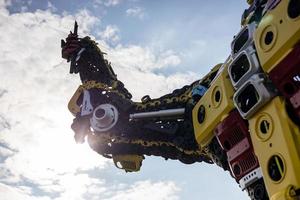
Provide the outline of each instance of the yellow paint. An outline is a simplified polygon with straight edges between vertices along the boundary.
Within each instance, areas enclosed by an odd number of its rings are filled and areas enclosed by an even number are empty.
[[[219,124],[228,114],[234,107],[233,103],[232,98],[234,91],[233,87],[230,80],[227,69],[229,64],[231,61],[227,62],[222,70],[222,71],[214,81],[210,87],[205,94],[195,106],[193,109],[193,122],[195,138],[200,146],[203,147],[209,144],[214,135],[213,131],[217,124]],[[198,117],[198,111],[202,105],[205,109],[205,117],[203,122],[199,124]],[[219,100],[217,100],[216,96],[220,96]]]
[[[83,92],[83,87],[80,85],[73,95],[68,104],[68,108],[71,113],[75,116],[76,116],[76,114],[80,112],[80,105],[77,104],[77,102],[80,96]]]
[[[249,120],[249,125],[250,133],[255,152],[257,156],[264,176],[264,180],[269,196],[273,200],[283,200],[292,199],[291,194],[292,189],[300,189],[300,130],[290,119],[285,109],[285,103],[282,97],[276,97],[264,107]],[[275,159],[276,165],[282,177],[280,180],[275,181],[270,178],[268,171],[268,166],[270,158],[275,155],[276,155],[283,160],[283,166],[282,168],[277,157]]]
[[[254,39],[257,52],[261,65],[264,71],[269,72],[286,56],[297,42],[299,42],[300,36],[300,17],[293,19],[289,17],[287,12],[288,8],[289,0],[282,0],[275,9],[268,11],[259,24],[254,34]],[[271,41],[271,35],[273,39]]]
[[[113,160],[116,167],[120,169],[124,169],[127,172],[135,172],[139,171],[142,164],[142,160],[145,158],[143,156],[137,155],[126,154],[124,155],[113,155]]]

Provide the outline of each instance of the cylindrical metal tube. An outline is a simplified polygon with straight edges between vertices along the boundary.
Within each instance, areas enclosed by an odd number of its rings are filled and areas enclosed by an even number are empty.
[[[113,105],[109,104],[101,104],[94,110],[93,115],[90,121],[91,123],[91,127],[96,131],[101,132],[106,131],[113,127],[116,123],[118,120],[118,112],[116,108]]]
[[[114,114],[113,110],[112,110],[108,107],[103,107],[105,108],[97,107],[99,108],[95,110],[93,118],[97,121],[98,125],[98,126],[103,127],[107,127],[111,125],[114,120]]]
[[[185,110],[185,108],[179,108],[177,109],[173,109],[161,110],[157,111],[149,112],[136,113],[130,114],[130,119],[139,119],[150,118],[161,117],[159,118],[168,117],[179,116],[184,114]]]

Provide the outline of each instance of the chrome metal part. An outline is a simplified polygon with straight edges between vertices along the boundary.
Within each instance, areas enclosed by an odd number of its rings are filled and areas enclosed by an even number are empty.
[[[232,83],[235,89],[237,89],[249,79],[253,74],[258,73],[262,71],[256,54],[256,50],[252,44],[245,49],[240,52],[235,58],[229,66],[228,69],[228,73],[230,77]]]
[[[253,183],[263,177],[262,173],[261,168],[258,168],[254,170],[249,173],[242,178],[240,179],[239,184],[242,190],[244,190]]]
[[[247,47],[253,43],[253,38],[254,32],[256,28],[256,23],[254,22],[250,24],[249,24],[242,28],[238,34],[234,37],[234,39],[231,44],[231,54],[233,58],[240,52],[247,48]]]
[[[233,97],[233,99],[235,106],[238,110],[241,115],[244,119],[248,119],[255,113],[272,98],[277,94],[277,90],[273,85],[271,81],[267,78],[265,74],[254,74],[251,78],[240,87],[236,92]]]
[[[81,48],[81,49],[78,53],[75,60],[76,62],[80,59],[81,55],[85,50],[85,48]]]
[[[115,106],[114,106],[110,104],[101,104],[94,110],[93,115],[90,121],[92,127],[95,131],[102,132],[107,131],[110,129],[117,123],[118,119],[118,111]]]
[[[83,101],[81,111],[81,116],[83,116],[91,114],[93,111],[93,107],[91,103],[90,96],[90,94],[88,90],[84,90],[83,93]]]
[[[179,108],[177,109],[173,109],[161,110],[157,111],[149,112],[136,113],[130,114],[130,119],[137,120],[137,119],[154,118],[159,118],[172,117],[176,117],[184,114],[185,112],[185,108]]]

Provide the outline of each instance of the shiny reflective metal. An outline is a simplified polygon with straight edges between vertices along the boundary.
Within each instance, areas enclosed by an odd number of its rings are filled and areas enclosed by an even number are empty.
[[[81,111],[81,116],[83,116],[91,114],[93,111],[93,107],[91,103],[90,94],[88,90],[84,90],[83,93],[83,101]]]
[[[153,118],[159,118],[170,117],[183,115],[185,111],[185,108],[179,108],[177,109],[173,109],[161,110],[157,111],[149,112],[136,113],[130,114],[130,119],[136,119]]]
[[[261,168],[258,168],[254,170],[249,173],[242,178],[240,179],[239,184],[242,190],[244,190],[253,183],[257,181],[258,180],[263,177],[262,173]]]
[[[253,38],[254,32],[256,28],[256,23],[254,22],[252,23],[247,25],[243,27],[240,31],[234,38],[234,39],[231,44],[231,54],[234,59],[237,54],[245,49],[253,43]]]
[[[237,55],[229,66],[228,69],[228,73],[230,77],[232,83],[235,89],[237,89],[243,84],[254,74],[262,71],[259,62],[258,58],[256,54],[256,51],[253,45],[251,45],[247,48],[243,50]]]
[[[277,90],[273,85],[271,81],[267,78],[265,74],[259,73],[261,74],[255,74],[237,90],[233,97],[233,100],[236,107],[241,115],[244,119],[248,119],[277,94]]]
[[[102,132],[110,130],[116,124],[118,120],[118,111],[115,106],[114,106],[110,104],[101,104],[94,110],[93,115],[90,121],[91,125],[91,126],[95,131]]]

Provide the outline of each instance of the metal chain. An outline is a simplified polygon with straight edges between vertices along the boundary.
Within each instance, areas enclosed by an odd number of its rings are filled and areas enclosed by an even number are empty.
[[[157,138],[150,139],[136,138],[129,138],[125,136],[116,135],[116,134],[111,133],[109,134],[100,134],[97,137],[91,136],[99,142],[103,142],[108,143],[115,145],[120,145],[124,144],[129,145],[137,145],[143,147],[144,154],[152,155],[151,148],[159,148],[160,151],[163,146],[165,149],[172,148],[177,150],[177,154],[183,154],[184,156],[193,157],[195,160],[200,158],[211,164],[211,158],[203,151],[199,149],[192,150],[188,150],[181,147],[172,142],[161,141]],[[162,109],[161,105],[167,106],[168,103],[172,104],[176,103],[176,104],[180,103],[178,102],[186,104],[187,100],[187,95],[190,95],[191,91],[192,85],[186,86],[179,90],[176,90],[176,95],[180,94],[176,98],[176,102],[173,101],[174,97],[172,95],[174,92],[166,98],[158,99],[152,100],[152,102],[147,102],[146,106],[143,106],[144,110],[137,110],[140,111],[147,111],[152,108],[158,109]],[[93,89],[99,89],[116,95],[120,98],[126,100],[125,95],[116,90],[116,84],[109,86],[103,83],[99,83],[95,81],[86,81],[81,87],[86,90]],[[136,107],[136,109],[141,109],[136,105],[142,105],[144,102],[132,102]],[[166,103],[161,104],[162,100]],[[165,156],[163,154],[161,156]]]
[[[82,66],[82,69],[86,69],[86,71],[80,71],[80,75],[84,75],[82,80],[83,84],[79,87],[83,90],[98,89],[101,93],[106,92],[105,96],[111,99],[110,103],[119,104],[120,109],[124,109],[124,103],[128,104],[130,110],[122,111],[123,112],[143,112],[186,107],[193,103],[192,98],[192,90],[195,85],[199,84],[199,81],[175,90],[171,93],[155,99],[146,96],[142,98],[142,102],[135,102],[131,101],[131,95],[124,86],[122,82],[117,79],[108,61],[104,59],[103,54],[95,42],[86,37],[80,40],[81,46],[87,50],[81,55],[78,65]],[[109,144],[120,145],[124,144],[129,145],[134,149],[137,146],[141,147],[142,151],[150,155],[159,155],[163,157],[172,157],[175,159],[180,159],[175,156],[184,156],[191,157],[196,161],[203,157],[207,162],[211,163],[211,159],[204,151],[199,149],[196,142],[188,138],[190,134],[193,135],[192,130],[187,126],[186,129],[182,127],[175,135],[171,136],[166,135],[148,134],[146,136],[143,134],[118,135],[118,130],[113,134],[98,134],[107,139],[101,141],[91,135],[99,144],[105,141]],[[208,87],[215,74],[219,67],[215,67],[208,75],[201,80],[201,83]],[[183,130],[186,134],[180,134]],[[188,124],[181,124],[185,127]],[[103,70],[104,74],[101,73]]]
[[[155,109],[165,109],[168,105],[172,105],[174,107],[175,103],[176,104],[178,108],[178,105],[186,104],[191,98],[191,94],[193,86],[195,83],[192,84],[187,86],[185,86],[181,89],[176,89],[176,93],[172,93],[156,99],[152,99],[146,102],[132,102],[135,106],[136,111],[140,112],[144,112]],[[80,87],[87,90],[94,88],[99,89],[113,93],[119,96],[124,99],[126,98],[124,94],[120,92],[116,89],[117,87],[118,81],[114,81],[112,85],[110,87],[106,84],[98,82],[97,82],[93,80],[91,81],[87,81],[83,83]]]

